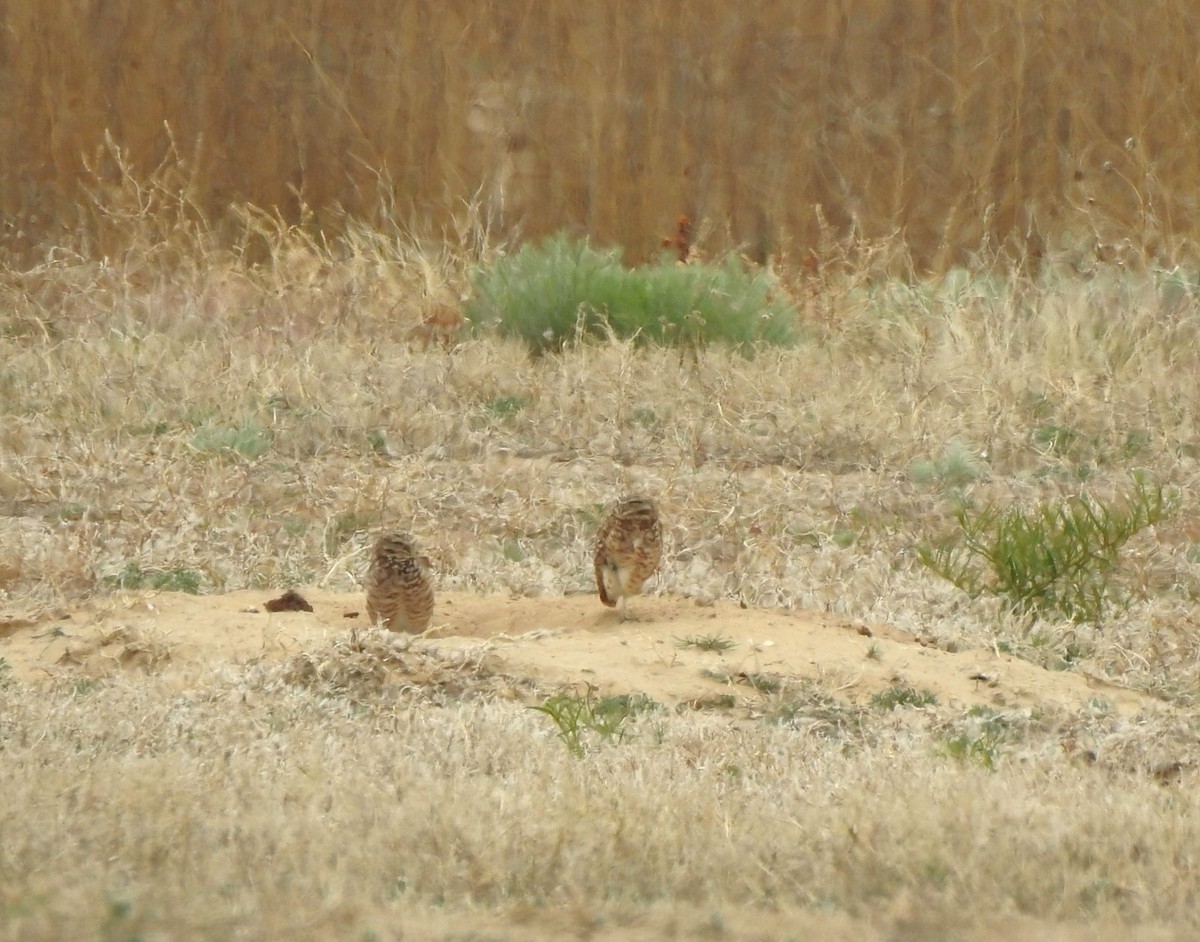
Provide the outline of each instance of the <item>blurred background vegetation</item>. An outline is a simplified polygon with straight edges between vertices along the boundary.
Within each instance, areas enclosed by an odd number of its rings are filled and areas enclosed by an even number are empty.
[[[5,245],[19,253],[85,230],[97,255],[116,250],[88,198],[131,172],[161,180],[166,167],[218,236],[233,207],[249,204],[322,234],[384,213],[418,235],[438,236],[468,204],[482,210],[495,236],[530,239],[561,231],[624,247],[628,263],[653,257],[682,215],[696,222],[696,241],[715,254],[735,246],[757,260],[784,254],[816,263],[830,239],[900,239],[917,271],[937,271],[978,259],[1061,260],[1083,270],[1098,262],[1172,264],[1193,259],[1197,231],[1200,8],[1184,0],[972,0],[764,0],[734,5],[714,0],[627,3],[367,1],[345,4],[272,0],[233,4],[11,0],[0,8],[0,217]]]

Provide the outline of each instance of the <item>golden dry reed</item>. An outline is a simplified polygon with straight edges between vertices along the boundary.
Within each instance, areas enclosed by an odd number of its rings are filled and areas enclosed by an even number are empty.
[[[1194,241],[1200,154],[1194,135],[1200,88],[1195,52],[1200,12],[1188,1],[983,0],[962,4],[930,0],[782,0],[745,6],[716,2],[434,4],[427,0],[191,5],[116,0],[103,6],[11,0],[0,13],[0,161],[0,219],[33,243],[74,219],[81,186],[106,172],[107,134],[144,176],[166,159],[178,164],[211,219],[240,202],[279,212],[285,220],[335,225],[334,207],[365,217],[384,205],[414,231],[439,231],[467,201],[482,201],[497,232],[529,237],[569,227],[642,256],[654,251],[682,214],[698,222],[711,245],[737,244],[754,254],[819,245],[824,225],[874,238],[902,232],[919,267],[941,268],[982,244],[1021,247],[1020,255],[1179,257]]]

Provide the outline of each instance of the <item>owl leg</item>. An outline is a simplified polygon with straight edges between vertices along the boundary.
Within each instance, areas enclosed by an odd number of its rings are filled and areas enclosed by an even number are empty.
[[[623,593],[620,597],[619,604],[619,615],[622,622],[627,621],[629,618],[628,600],[629,596]]]

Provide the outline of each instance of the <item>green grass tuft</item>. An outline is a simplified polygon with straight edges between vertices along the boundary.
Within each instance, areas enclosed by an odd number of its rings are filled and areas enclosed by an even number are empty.
[[[787,345],[796,341],[794,307],[771,296],[771,280],[761,272],[750,272],[735,256],[715,265],[682,265],[665,261],[627,270],[619,261],[619,250],[596,250],[583,241],[560,235],[523,249],[474,274],[473,295],[464,308],[466,319],[477,328],[489,327],[522,340],[534,354],[559,351],[586,338],[597,339],[612,336],[648,343],[692,349],[719,343],[748,354],[761,344]]]
[[[503,395],[495,398],[486,404],[485,410],[488,415],[497,420],[507,420],[513,418],[529,405],[531,400],[528,396],[510,395]]]
[[[870,699],[870,705],[876,708],[886,710],[894,710],[900,707],[913,708],[937,705],[937,699],[936,694],[929,690],[919,690],[901,683],[897,683],[888,689],[875,694]]]
[[[942,748],[946,755],[960,761],[976,764],[989,771],[995,771],[1001,751],[1001,747],[1013,738],[1013,724],[1011,720],[985,706],[975,706],[970,709],[963,721],[961,730],[945,737]]]
[[[626,737],[625,725],[628,720],[641,714],[662,709],[658,703],[643,694],[629,695],[613,695],[596,700],[589,691],[588,695],[558,694],[549,698],[542,704],[529,708],[549,717],[557,728],[559,736],[573,756],[582,757],[586,750],[586,738],[590,734],[607,741],[623,742]]]
[[[972,596],[991,595],[1002,598],[1012,613],[1034,617],[1057,613],[1077,622],[1098,623],[1117,593],[1112,575],[1122,546],[1138,532],[1172,515],[1179,501],[1160,485],[1150,486],[1137,477],[1132,490],[1119,503],[1081,497],[1043,504],[1028,512],[989,505],[975,512],[964,506],[955,511],[959,534],[936,545],[919,547],[919,557],[928,568]]]
[[[272,433],[256,422],[250,421],[239,426],[213,425],[205,425],[196,430],[192,439],[192,445],[198,451],[225,455],[235,453],[247,459],[259,458],[270,449],[273,438]]]
[[[202,575],[195,571],[177,567],[167,570],[146,570],[134,562],[129,562],[119,573],[103,577],[102,582],[115,589],[132,590],[147,588],[164,591],[181,592],[189,594],[199,594],[203,579]]]
[[[909,479],[918,484],[933,484],[946,488],[962,488],[974,482],[984,475],[986,468],[966,446],[958,442],[951,442],[942,450],[941,454],[933,458],[915,460],[908,466]]]
[[[691,635],[676,639],[676,648],[694,648],[698,650],[710,652],[722,652],[736,647],[738,643],[722,635],[710,634],[708,635]]]

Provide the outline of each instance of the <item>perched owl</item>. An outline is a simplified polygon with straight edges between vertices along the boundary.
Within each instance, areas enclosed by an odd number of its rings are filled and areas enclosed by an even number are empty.
[[[662,530],[657,508],[652,499],[640,497],[628,497],[618,502],[598,531],[594,561],[597,585],[601,602],[610,607],[620,606],[621,621],[628,619],[628,597],[639,593],[644,583],[655,571],[662,556]]]
[[[424,631],[430,623],[433,606],[433,590],[429,576],[430,564],[428,558],[417,554],[413,540],[407,533],[392,532],[382,535],[374,545],[366,581],[367,607],[368,620],[373,624],[380,623],[389,630],[416,633]]]

